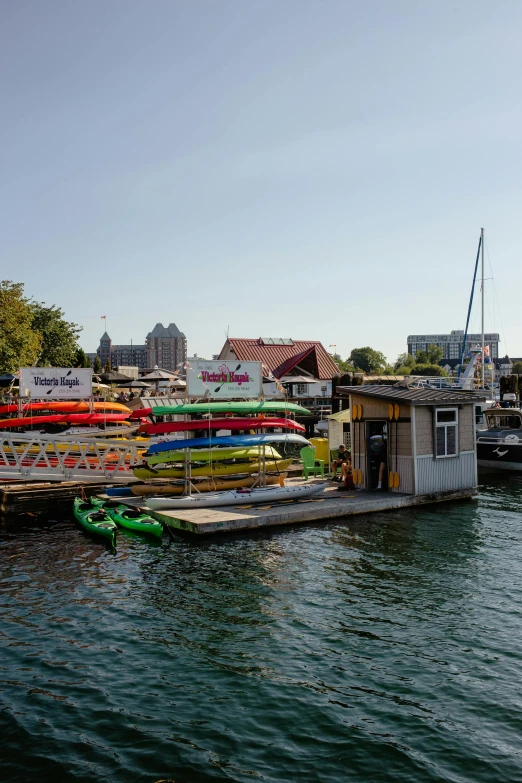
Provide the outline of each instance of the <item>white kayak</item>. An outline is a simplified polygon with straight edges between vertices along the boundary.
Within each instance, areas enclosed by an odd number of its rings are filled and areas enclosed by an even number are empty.
[[[168,497],[162,496],[150,497],[146,498],[146,507],[152,510],[158,510],[196,508],[204,508],[229,505],[238,505],[302,499],[321,492],[327,487],[326,483],[306,484],[282,487],[277,485],[251,489],[239,489],[226,491],[218,493],[204,493],[180,497]]]

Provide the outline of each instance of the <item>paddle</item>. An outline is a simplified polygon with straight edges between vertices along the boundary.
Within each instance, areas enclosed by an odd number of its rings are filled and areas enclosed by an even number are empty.
[[[46,395],[50,395],[53,392],[54,388],[55,387],[51,387],[46,394]],[[72,370],[69,370],[65,377],[68,377],[72,372]]]
[[[214,392],[217,393],[221,389],[225,382],[224,382],[219,385],[219,386],[215,388]],[[234,372],[236,372],[240,369],[241,365],[242,364],[237,364],[239,365],[235,368]]]

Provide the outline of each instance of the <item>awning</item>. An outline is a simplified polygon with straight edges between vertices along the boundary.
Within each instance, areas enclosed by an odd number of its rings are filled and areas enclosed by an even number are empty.
[[[325,417],[327,419],[336,421],[344,423],[350,423],[351,419],[350,410],[343,410]]]

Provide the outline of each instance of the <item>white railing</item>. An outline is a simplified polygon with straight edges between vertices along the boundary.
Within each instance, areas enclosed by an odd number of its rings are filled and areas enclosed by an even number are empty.
[[[141,454],[146,448],[145,444],[140,444],[135,441],[107,440],[94,441],[87,438],[64,436],[0,433],[0,479],[21,479],[51,481],[95,481],[126,482],[133,477],[132,468],[142,462]]]

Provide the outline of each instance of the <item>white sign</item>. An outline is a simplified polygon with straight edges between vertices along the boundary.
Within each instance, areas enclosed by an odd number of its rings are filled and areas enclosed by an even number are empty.
[[[20,372],[19,391],[21,397],[30,397],[34,399],[83,399],[92,396],[92,370],[88,368],[73,369],[69,368],[47,368],[32,367],[28,368],[21,368]]]
[[[262,390],[262,367],[261,362],[240,362],[236,359],[233,360],[202,361],[193,361],[187,369],[187,392],[189,397],[206,397],[212,399],[248,399],[260,397]]]

